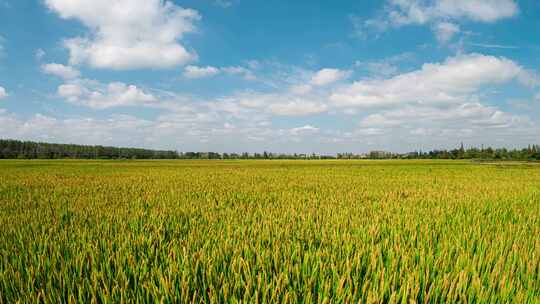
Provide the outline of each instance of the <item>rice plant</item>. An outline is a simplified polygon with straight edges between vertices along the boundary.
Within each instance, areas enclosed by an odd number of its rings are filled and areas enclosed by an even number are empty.
[[[476,164],[454,161],[0,161],[0,303],[36,302],[53,303],[114,303],[137,302],[193,303],[540,303],[540,166],[521,164]]]

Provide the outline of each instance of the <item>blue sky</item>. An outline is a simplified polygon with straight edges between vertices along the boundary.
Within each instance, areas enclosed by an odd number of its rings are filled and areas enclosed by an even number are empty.
[[[540,2],[532,0],[434,0],[331,1],[181,0],[0,0],[0,137],[53,142],[176,149],[180,151],[257,152],[261,151],[318,153],[361,152],[382,149],[399,152],[456,147],[462,142],[467,146],[518,147],[540,142]]]

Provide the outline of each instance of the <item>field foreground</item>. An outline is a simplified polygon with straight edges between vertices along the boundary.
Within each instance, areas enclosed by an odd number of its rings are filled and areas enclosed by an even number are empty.
[[[229,302],[298,303],[336,302],[355,303],[441,303],[445,302],[492,303],[540,303],[540,166],[523,164],[492,164],[482,165],[453,161],[0,161],[0,303],[33,302],[120,302],[143,301],[224,303]]]

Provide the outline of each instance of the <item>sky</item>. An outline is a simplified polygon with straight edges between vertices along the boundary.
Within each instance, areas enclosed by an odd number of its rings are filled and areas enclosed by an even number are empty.
[[[306,153],[333,154],[345,152],[360,153],[376,150],[399,152],[456,148],[463,142],[465,146],[522,147],[540,142],[540,1],[532,0],[294,0],[0,0],[0,138],[66,143],[108,145],[184,151]]]

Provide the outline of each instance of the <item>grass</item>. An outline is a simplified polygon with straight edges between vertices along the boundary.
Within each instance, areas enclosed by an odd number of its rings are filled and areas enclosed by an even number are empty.
[[[238,302],[261,303],[540,303],[540,166],[474,164],[456,161],[0,161],[0,303],[35,302],[74,302],[95,303],[128,302],[234,303]]]

